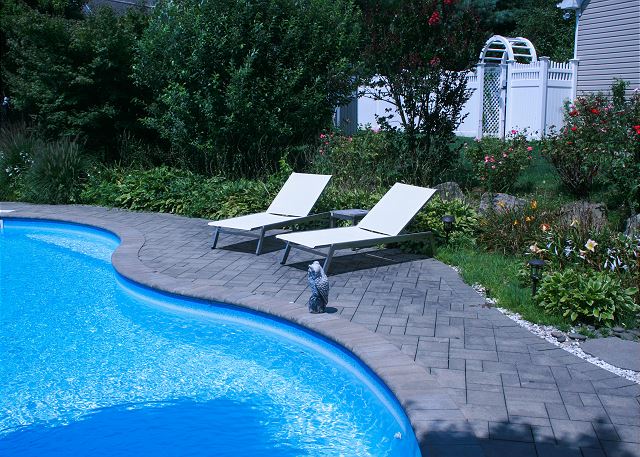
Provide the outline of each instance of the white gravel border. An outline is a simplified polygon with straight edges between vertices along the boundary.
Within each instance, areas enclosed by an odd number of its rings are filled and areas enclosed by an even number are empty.
[[[519,314],[497,306],[498,300],[486,297],[486,290],[481,284],[472,284],[473,289],[485,298],[486,302],[513,321],[522,327],[552,344],[598,367],[613,373],[635,383],[640,384],[640,372],[622,369],[614,366],[605,361],[584,352],[580,347],[578,341],[572,340],[567,336],[567,340],[562,343],[552,336],[550,332],[560,332],[566,335],[566,333],[552,326],[534,324],[522,318]],[[456,267],[451,267],[459,273],[460,269]]]

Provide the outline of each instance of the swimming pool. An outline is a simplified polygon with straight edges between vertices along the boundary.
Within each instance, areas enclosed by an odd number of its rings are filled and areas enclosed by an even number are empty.
[[[368,369],[343,349],[297,326],[221,303],[216,306],[151,291],[122,278],[113,269],[109,259],[119,240],[106,232],[69,224],[5,219],[0,244],[0,455],[229,455],[320,456],[327,455],[420,456],[410,424],[394,397]]]

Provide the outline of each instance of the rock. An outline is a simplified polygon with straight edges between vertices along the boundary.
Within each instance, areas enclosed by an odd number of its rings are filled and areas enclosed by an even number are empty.
[[[625,328],[617,326],[615,327],[613,327],[612,330],[614,332],[621,333],[626,331]]]
[[[620,335],[620,337],[624,340],[631,341],[635,341],[636,339],[635,335],[629,332],[625,332]]]
[[[563,335],[561,335],[556,337],[556,340],[561,343],[565,342],[568,339]]]
[[[465,201],[465,197],[459,185],[455,182],[444,182],[433,187],[438,190],[438,196],[444,201],[449,201],[457,199]]]
[[[607,226],[608,222],[606,218],[606,206],[601,203],[592,203],[584,201],[577,201],[562,206],[560,212],[560,222],[565,225],[570,225],[576,221],[582,226],[590,229],[597,230],[603,229]]]
[[[638,329],[633,329],[629,330],[629,332],[635,335],[636,337],[640,337],[640,330]]]
[[[584,341],[588,338],[587,337],[581,334],[573,332],[571,332],[566,335],[569,337],[569,338],[580,341]]]
[[[636,371],[640,371],[640,343],[622,340],[617,338],[610,338],[595,339],[582,343],[581,347],[584,351],[609,363],[619,368]]]
[[[492,207],[495,212],[501,212],[523,208],[528,204],[527,200],[521,199],[511,195],[502,193],[493,194],[485,193],[482,196],[480,201],[479,212],[484,213],[488,212]]]
[[[624,234],[630,237],[635,235],[640,237],[640,213],[627,219],[626,221]]]

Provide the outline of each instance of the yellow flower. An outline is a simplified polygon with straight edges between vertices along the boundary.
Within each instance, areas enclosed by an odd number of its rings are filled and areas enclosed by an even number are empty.
[[[550,230],[551,226],[549,224],[543,223],[540,227],[543,232]]]
[[[513,224],[514,226],[518,225],[519,221],[517,220],[518,219],[514,220]]]
[[[537,207],[537,202],[535,199],[531,201],[530,205],[531,209],[534,209],[534,211]]]
[[[497,202],[497,204],[499,207],[504,209],[506,206],[505,202],[504,201],[501,201]]]
[[[578,225],[579,223],[577,219],[573,219],[570,225],[570,227],[574,227]]]
[[[594,252],[595,248],[598,244],[598,243],[591,239],[589,239],[586,243],[585,245],[586,249],[592,252]]]
[[[535,218],[528,216],[526,216],[525,220],[526,222],[530,222]]]

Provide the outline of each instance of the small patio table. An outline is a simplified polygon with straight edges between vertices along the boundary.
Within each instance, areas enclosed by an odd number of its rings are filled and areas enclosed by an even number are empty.
[[[330,227],[333,228],[336,226],[336,220],[342,220],[351,221],[351,225],[356,225],[358,221],[365,217],[369,211],[362,209],[345,209],[343,210],[334,210],[330,212]]]

